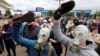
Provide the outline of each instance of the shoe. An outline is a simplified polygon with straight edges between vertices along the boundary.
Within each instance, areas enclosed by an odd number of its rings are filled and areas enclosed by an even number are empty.
[[[26,13],[26,14],[22,16],[20,20],[22,21],[20,22],[30,22],[35,21],[34,14],[35,13],[30,12]]]
[[[72,0],[67,2],[66,2],[62,4],[61,5],[54,13],[54,19],[57,20],[64,14],[67,12],[68,12],[74,8],[75,6],[75,2]]]
[[[13,20],[14,24],[12,25],[16,26],[20,26],[22,24],[20,23],[26,22],[30,22],[35,21],[34,17],[34,13],[30,12],[29,12],[25,14],[21,17],[16,18]]]
[[[20,17],[16,18],[13,20],[14,22],[18,21],[19,22],[20,20],[21,23],[26,22],[28,22],[35,21],[34,17],[34,13],[30,12],[27,13]]]

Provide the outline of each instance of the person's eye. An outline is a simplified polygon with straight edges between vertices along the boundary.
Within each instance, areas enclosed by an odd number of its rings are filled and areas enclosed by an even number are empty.
[[[42,36],[43,37],[45,37],[44,33]]]

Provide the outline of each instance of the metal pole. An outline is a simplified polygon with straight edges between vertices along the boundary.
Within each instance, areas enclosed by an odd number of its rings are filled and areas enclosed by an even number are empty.
[[[60,6],[61,0],[59,0],[59,8]]]
[[[55,0],[59,2],[59,5],[60,7],[61,1],[65,1],[64,0]]]

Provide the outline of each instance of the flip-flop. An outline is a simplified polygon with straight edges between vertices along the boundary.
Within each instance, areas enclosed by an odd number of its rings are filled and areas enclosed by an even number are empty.
[[[55,12],[54,15],[54,19],[57,20],[64,14],[67,12],[68,12],[74,8],[75,6],[75,2],[72,0],[67,2],[66,2],[62,4],[61,5]]]

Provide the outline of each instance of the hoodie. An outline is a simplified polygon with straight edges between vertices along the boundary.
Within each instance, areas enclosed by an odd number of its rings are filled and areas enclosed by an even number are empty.
[[[88,46],[82,47],[84,46],[78,46],[79,52],[75,53],[75,52],[70,51],[70,49],[73,44],[73,39],[71,39],[68,37],[67,37],[61,32],[60,23],[59,21],[55,21],[53,27],[53,31],[56,38],[56,39],[67,47],[66,56],[99,56],[95,51],[96,46],[94,42],[92,40],[92,43],[87,45]]]

